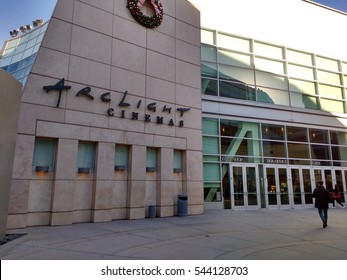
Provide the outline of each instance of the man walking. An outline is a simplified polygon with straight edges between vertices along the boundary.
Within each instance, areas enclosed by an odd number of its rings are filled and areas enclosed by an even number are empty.
[[[314,190],[312,195],[315,199],[315,207],[318,208],[318,213],[323,223],[323,228],[325,228],[329,225],[327,225],[328,219],[328,212],[330,196],[329,191],[323,186],[323,182],[321,181],[320,181],[317,186]]]

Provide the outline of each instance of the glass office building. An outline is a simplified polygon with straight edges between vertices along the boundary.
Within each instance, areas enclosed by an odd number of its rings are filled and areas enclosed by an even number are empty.
[[[31,70],[42,41],[48,26],[48,22],[46,22],[41,25],[37,27],[30,31],[25,31],[25,33],[16,36],[4,42],[3,48],[1,52],[0,61],[0,66],[4,71],[8,72],[15,78],[21,82],[23,86],[24,86],[28,78],[28,76]]]

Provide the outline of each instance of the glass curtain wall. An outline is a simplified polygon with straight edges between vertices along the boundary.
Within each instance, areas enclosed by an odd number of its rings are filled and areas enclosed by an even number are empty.
[[[203,120],[203,149],[205,202],[211,202],[220,201],[221,197],[220,195],[222,186],[228,173],[228,163],[263,164],[289,165],[296,166],[324,166],[347,167],[347,132],[321,129],[262,123],[254,123],[223,119],[211,118],[204,117]]]
[[[41,26],[32,31],[19,37],[9,40],[6,44],[2,55],[0,58],[0,68],[9,73],[15,78],[22,83],[23,87],[27,80],[29,74],[31,70],[37,54],[45,34],[48,26],[48,21]]]
[[[321,110],[339,113],[346,113],[347,67],[347,62],[321,56],[317,54],[304,52],[280,46],[273,45],[261,42],[248,38],[243,38],[210,30],[202,30],[201,60],[202,64],[202,94],[206,96],[216,96],[226,98],[253,101],[298,108]]]

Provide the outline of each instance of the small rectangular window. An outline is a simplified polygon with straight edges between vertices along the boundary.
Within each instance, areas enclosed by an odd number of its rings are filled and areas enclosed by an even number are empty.
[[[146,171],[149,172],[156,172],[157,170],[157,150],[154,148],[147,148],[146,163]]]
[[[116,145],[115,152],[115,170],[118,171],[123,171],[128,169],[129,147],[125,145]]]
[[[78,155],[77,164],[78,172],[81,173],[88,173],[94,171],[95,163],[95,143],[89,142],[79,142],[78,149]]]
[[[48,139],[38,138],[35,140],[34,149],[34,153],[33,160],[32,164],[35,170],[41,169],[47,171],[52,171],[54,167],[55,157],[56,144],[56,140],[54,139]]]
[[[174,174],[175,173],[181,173],[183,168],[183,152],[179,150],[174,150],[173,167]]]

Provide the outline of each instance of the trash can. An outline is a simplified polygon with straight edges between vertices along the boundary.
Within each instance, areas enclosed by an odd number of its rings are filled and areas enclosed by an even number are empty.
[[[155,218],[156,216],[156,206],[154,205],[149,205],[148,210],[148,218]]]
[[[182,217],[183,216],[187,216],[188,214],[188,198],[187,194],[179,194],[178,197],[178,208],[177,215]]]

